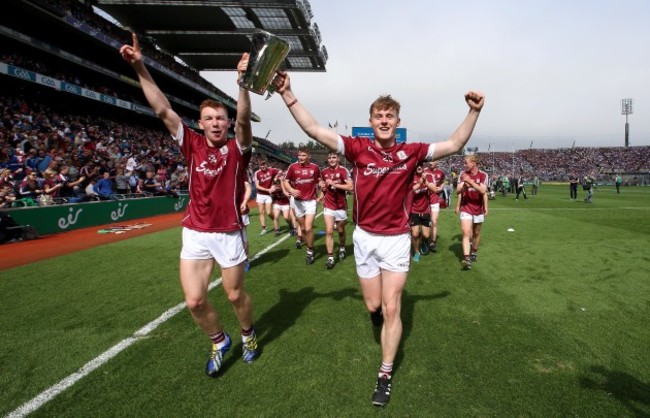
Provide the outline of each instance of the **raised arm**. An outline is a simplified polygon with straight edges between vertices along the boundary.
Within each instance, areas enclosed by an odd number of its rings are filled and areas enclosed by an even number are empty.
[[[484,104],[485,99],[482,93],[475,91],[469,91],[465,96],[465,100],[470,108],[467,115],[461,124],[447,140],[435,144],[435,153],[432,159],[439,159],[458,152],[463,148],[470,138]]]
[[[239,95],[237,103],[237,114],[235,126],[235,134],[238,141],[242,148],[247,148],[251,146],[253,139],[251,119],[252,110],[251,109],[251,101],[249,91],[239,86]],[[249,54],[244,52],[237,66],[238,76],[238,83],[246,71],[249,59]]]
[[[304,132],[310,137],[333,151],[337,151],[338,145],[338,134],[319,125],[317,121],[302,104],[298,100],[292,91],[289,74],[283,71],[279,71],[274,80],[274,83],[284,102],[286,104],[295,120]]]
[[[120,49],[120,53],[123,59],[133,67],[139,79],[140,84],[146,98],[150,106],[155,113],[163,122],[173,137],[177,135],[181,120],[177,113],[172,109],[169,101],[157,85],[145,65],[143,59],[138,40],[135,34],[132,34],[133,45],[123,45]]]

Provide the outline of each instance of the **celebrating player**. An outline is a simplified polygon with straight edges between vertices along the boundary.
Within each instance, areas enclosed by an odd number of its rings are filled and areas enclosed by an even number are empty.
[[[343,137],[319,124],[292,92],[289,75],[281,70],[274,79],[274,83],[284,102],[298,124],[307,135],[332,150],[344,155],[353,166],[354,196],[353,215],[357,226],[353,234],[355,261],[361,289],[367,309],[372,313],[373,324],[381,325],[382,363],[372,397],[373,405],[384,406],[390,401],[393,364],[401,338],[402,324],[400,316],[402,291],[406,282],[410,263],[410,241],[409,214],[407,202],[411,179],[418,165],[428,159],[437,159],[458,152],[469,140],[484,103],[484,98],[481,93],[470,91],[464,96],[469,108],[468,115],[448,140],[432,144],[416,143],[396,143],[396,129],[400,123],[400,104],[390,96],[381,96],[371,104],[369,122],[374,134],[374,139]]]
[[[244,287],[244,264],[247,257],[242,231],[240,200],[244,194],[244,183],[238,174],[245,170],[250,158],[252,138],[250,97],[248,91],[240,88],[237,104],[237,117],[234,128],[236,139],[228,139],[228,131],[231,124],[226,107],[222,103],[207,99],[201,103],[198,124],[205,134],[199,134],[186,125],[172,108],[169,101],[157,85],[145,65],[137,38],[133,33],[131,45],[123,45],[120,49],[120,56],[134,68],[148,103],[180,146],[188,166],[190,190],[190,200],[182,221],[182,247],[180,257],[180,280],[186,303],[194,321],[212,340],[212,350],[206,366],[206,374],[214,378],[221,367],[223,357],[231,346],[231,338],[225,331],[215,308],[207,299],[210,278],[216,262],[221,266],[222,284],[241,326],[243,357],[244,362],[252,362],[257,356],[257,340],[253,324],[252,301]],[[237,66],[238,77],[242,78],[247,66],[249,54],[243,54]]]

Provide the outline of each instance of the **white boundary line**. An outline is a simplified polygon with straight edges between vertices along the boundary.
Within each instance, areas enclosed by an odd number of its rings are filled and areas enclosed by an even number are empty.
[[[16,418],[23,417],[35,411],[99,367],[103,365],[130,346],[142,339],[162,324],[176,315],[186,308],[187,304],[183,302],[166,311],[156,319],[135,332],[132,336],[123,340],[87,363],[76,372],[63,379],[54,385],[48,388],[4,417],[8,418]],[[285,235],[252,257],[250,261],[257,259],[288,238],[290,235]],[[222,281],[220,277],[209,284],[208,292],[220,285]]]
[[[567,207],[563,208],[559,207],[551,208],[522,207],[511,207],[489,208],[489,212],[496,211],[563,211],[601,211],[624,210],[649,210],[650,208],[646,206],[632,207],[595,207],[582,203],[583,207]]]

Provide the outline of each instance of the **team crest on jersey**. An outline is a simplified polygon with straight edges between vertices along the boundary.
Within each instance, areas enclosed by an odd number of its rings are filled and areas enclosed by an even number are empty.
[[[401,150],[397,152],[397,157],[401,160],[403,160],[407,158],[407,156],[405,152]]]
[[[228,154],[228,149],[227,145],[225,145],[220,148],[220,150],[221,154],[225,156]]]
[[[217,162],[217,158],[215,154],[209,154],[208,157],[208,162],[211,164],[216,164]]]

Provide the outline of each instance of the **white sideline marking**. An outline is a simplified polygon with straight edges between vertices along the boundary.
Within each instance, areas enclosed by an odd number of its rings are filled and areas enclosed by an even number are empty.
[[[598,207],[588,206],[585,204],[581,207],[568,207],[560,208],[562,207],[548,208],[524,207],[519,207],[515,208],[513,207],[508,208],[504,207],[500,208],[490,208],[489,211],[541,211],[539,212],[548,211],[611,211],[612,209],[619,210],[649,210],[650,207],[645,207],[641,206],[637,207]]]
[[[45,390],[7,415],[6,418],[16,418],[23,417],[35,411],[93,371],[106,363],[125,349],[142,339],[162,324],[186,308],[187,304],[183,302],[166,311],[156,319],[135,332],[132,336],[123,340],[87,363],[76,372],[63,379],[59,382]],[[250,261],[255,260],[288,238],[290,235],[285,235],[272,244],[251,257]],[[208,292],[221,284],[222,278],[220,277],[209,283]]]

